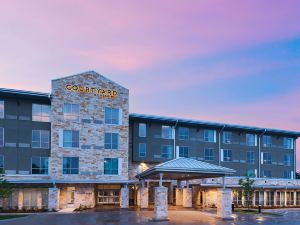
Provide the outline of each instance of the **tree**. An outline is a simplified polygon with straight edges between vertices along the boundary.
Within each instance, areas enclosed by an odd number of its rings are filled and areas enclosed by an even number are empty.
[[[250,209],[250,205],[252,197],[253,197],[254,189],[253,185],[255,181],[252,179],[250,178],[253,176],[248,176],[248,175],[243,179],[242,177],[239,181],[239,186],[240,184],[243,190],[243,195],[246,202],[247,208]]]
[[[3,170],[0,169],[0,200],[2,200],[9,197],[11,195],[12,191],[12,186],[4,177],[4,175]]]

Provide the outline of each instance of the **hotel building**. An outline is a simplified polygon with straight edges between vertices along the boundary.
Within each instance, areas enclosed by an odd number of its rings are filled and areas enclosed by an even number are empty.
[[[129,113],[129,90],[93,71],[83,73],[52,80],[51,94],[8,89],[0,89],[0,168],[8,181],[14,184],[14,191],[11,197],[0,202],[0,207],[17,209],[30,208],[57,210],[70,207],[77,208],[81,205],[89,207],[102,206],[108,204],[123,208],[135,205],[146,207],[154,202],[154,187],[158,186],[157,181],[152,179],[140,180],[135,177],[152,167],[174,159],[187,158],[188,166],[197,160],[205,162],[207,166],[214,165],[232,169],[233,173],[225,177],[225,186],[232,191],[231,198],[228,202],[240,206],[245,204],[238,180],[247,174],[255,178],[255,193],[252,204],[273,207],[300,206],[300,181],[295,179],[296,165],[296,139],[300,136],[298,132],[209,122]],[[178,200],[178,188],[185,186],[193,191],[187,208],[192,204],[204,207],[218,206],[217,191],[222,185],[222,179],[214,177],[194,180],[177,182],[171,179],[164,179],[163,186],[168,187],[168,204],[186,205]],[[142,193],[145,186],[147,191]]]

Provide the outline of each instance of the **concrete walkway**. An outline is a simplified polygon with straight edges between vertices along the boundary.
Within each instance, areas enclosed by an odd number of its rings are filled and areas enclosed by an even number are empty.
[[[223,221],[207,215],[195,210],[185,211],[175,210],[169,211],[169,215],[170,221],[166,222],[159,222],[157,223],[149,222],[153,215],[153,211],[135,211],[119,210],[121,211],[105,212],[93,212],[71,213],[68,214],[54,213],[47,214],[47,213],[36,214],[14,220],[0,221],[0,225],[6,224],[9,225],[78,225],[100,225],[104,224],[109,225],[135,225],[139,224],[154,225],[166,225],[170,224],[175,225],[179,224],[186,225],[230,225],[234,224],[241,225],[253,225],[257,224],[268,225],[278,224],[283,225],[300,224],[300,215],[297,210],[286,210],[288,216],[276,217],[259,217],[251,215],[237,215],[235,221]]]

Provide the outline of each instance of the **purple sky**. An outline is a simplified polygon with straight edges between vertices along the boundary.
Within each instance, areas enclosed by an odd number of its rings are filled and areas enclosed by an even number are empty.
[[[49,1],[31,0],[26,1],[2,0],[0,6],[0,87],[50,92],[50,79],[90,70],[94,70],[125,86],[130,89],[130,112],[157,114],[247,125],[300,131],[300,12],[300,1],[296,0],[237,0],[165,1],[157,0],[145,1],[141,0],[133,1],[53,0]],[[298,154],[298,167],[300,170],[300,154]]]

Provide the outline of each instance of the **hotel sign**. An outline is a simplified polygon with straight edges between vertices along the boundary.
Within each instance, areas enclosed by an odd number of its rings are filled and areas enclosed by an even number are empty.
[[[95,87],[91,87],[79,85],[67,84],[65,87],[65,89],[69,91],[76,92],[83,94],[93,94],[102,98],[111,98],[113,99],[117,97],[118,96],[118,92],[116,90],[110,89],[104,89]]]

